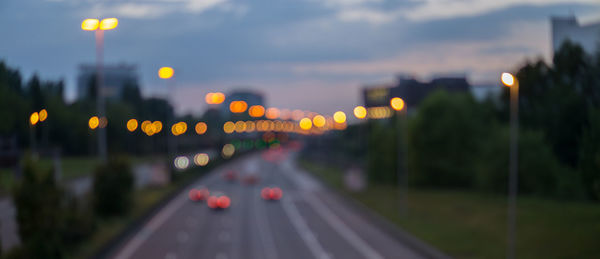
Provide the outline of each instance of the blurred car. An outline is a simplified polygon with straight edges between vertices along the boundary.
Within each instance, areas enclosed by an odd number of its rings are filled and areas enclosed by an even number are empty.
[[[281,199],[283,194],[281,189],[278,187],[266,187],[261,190],[261,197],[265,200],[279,200]]]
[[[229,208],[231,204],[231,200],[228,196],[223,193],[219,192],[214,192],[210,194],[206,200],[206,203],[208,207],[214,210],[223,210]]]
[[[249,185],[253,185],[259,182],[259,177],[257,173],[252,172],[248,172],[246,173],[245,173],[242,179],[243,183]]]
[[[194,188],[189,191],[188,196],[190,200],[195,201],[203,201],[207,199],[210,193],[208,189],[204,187],[197,187],[199,188]]]
[[[238,175],[236,171],[233,170],[229,170],[223,173],[223,178],[226,180],[230,182],[235,181],[238,177]]]

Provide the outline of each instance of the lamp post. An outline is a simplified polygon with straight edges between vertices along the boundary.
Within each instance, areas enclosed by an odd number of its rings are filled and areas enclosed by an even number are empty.
[[[98,115],[101,118],[105,116],[105,110],[103,84],[103,55],[104,31],[116,28],[118,24],[117,18],[107,18],[102,20],[94,19],[86,19],[81,23],[81,28],[86,31],[95,31],[96,51],[96,103]],[[98,131],[98,154],[102,162],[106,162],[107,152],[106,131],[103,126]]]
[[[400,123],[397,122],[396,124],[398,128],[397,130],[398,134],[397,139],[397,152],[398,154],[397,161],[399,161],[396,168],[397,172],[398,184],[399,206],[399,211],[402,216],[406,211],[406,199],[407,179],[407,164],[406,166],[407,150],[402,146],[405,146],[403,142],[402,134],[403,132],[402,127],[404,126],[406,119],[406,110],[405,103],[403,99],[398,97],[395,97],[390,100],[390,107],[396,111],[396,116]]]
[[[158,71],[159,78],[166,80],[168,95],[167,93],[167,98],[169,103],[173,103],[172,98],[174,87],[172,80],[174,73],[174,69],[171,67],[161,67]],[[168,161],[171,161],[175,156],[176,149],[176,145],[174,135],[167,132],[167,143]],[[167,109],[167,125],[173,125],[173,116]],[[174,109],[174,104],[172,108]]]
[[[508,207],[507,212],[508,216],[507,233],[507,240],[508,244],[507,249],[507,259],[514,259],[516,252],[516,212],[518,188],[518,133],[519,123],[518,119],[519,83],[515,76],[509,73],[502,73],[501,80],[504,85],[510,88],[510,144],[509,167],[508,194]]]

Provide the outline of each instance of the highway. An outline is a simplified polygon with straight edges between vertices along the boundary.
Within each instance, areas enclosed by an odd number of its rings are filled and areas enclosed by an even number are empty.
[[[353,206],[347,206],[321,184],[311,176],[297,168],[294,157],[295,153],[284,150],[274,152],[253,154],[235,160],[216,169],[180,193],[147,221],[141,228],[109,254],[109,258],[123,259],[128,258],[156,258],[173,259],[190,258],[235,259],[316,258],[320,259],[387,258],[425,258],[416,251],[392,237],[361,216]],[[231,207],[221,211],[210,210],[204,202],[193,202],[188,197],[189,189],[203,185],[211,191],[220,191],[231,197]],[[248,172],[257,172],[260,180],[256,185],[247,185],[239,181],[227,182],[222,175],[226,170],[235,170],[241,176]],[[278,201],[269,201],[261,199],[260,190],[266,186],[277,186],[283,190],[283,198]]]

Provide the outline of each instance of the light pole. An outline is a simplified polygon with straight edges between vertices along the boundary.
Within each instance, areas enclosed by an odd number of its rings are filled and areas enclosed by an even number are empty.
[[[390,100],[390,107],[396,111],[396,116],[400,123],[397,122],[396,124],[398,128],[397,130],[398,134],[397,139],[397,150],[398,156],[397,161],[399,161],[396,169],[397,171],[398,185],[399,205],[401,217],[406,211],[406,202],[407,177],[407,164],[406,160],[407,156],[407,151],[404,146],[402,135],[403,132],[402,127],[404,126],[406,119],[406,110],[405,103],[403,99],[398,97],[395,97]]]
[[[174,69],[171,67],[161,67],[158,71],[159,78],[167,80],[166,85],[167,83],[167,92],[168,90],[167,98],[169,103],[173,103],[172,99],[174,85],[173,84],[172,79],[174,75]],[[167,136],[167,143],[168,161],[171,161],[175,156],[176,149],[176,145],[175,140],[173,134],[166,132]],[[167,125],[173,125],[173,115],[167,109]],[[175,109],[174,103],[173,105],[173,114]]]
[[[98,115],[101,118],[105,117],[104,91],[103,90],[103,45],[104,31],[116,28],[118,24],[118,20],[115,18],[108,18],[100,20],[94,19],[85,19],[82,23],[81,28],[86,31],[95,31],[96,51],[96,103]],[[98,154],[103,164],[107,159],[107,148],[106,131],[103,126],[98,131]]]
[[[507,259],[514,259],[516,252],[516,213],[518,186],[518,133],[519,123],[518,119],[519,83],[515,76],[509,73],[502,73],[501,80],[504,85],[510,88],[510,144],[509,167],[508,196],[508,207],[507,212],[508,216],[507,233],[507,240],[508,244],[507,249]]]

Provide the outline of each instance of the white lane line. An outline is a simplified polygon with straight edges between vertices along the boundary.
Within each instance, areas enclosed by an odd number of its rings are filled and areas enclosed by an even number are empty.
[[[260,194],[258,187],[254,192],[254,197],[251,198],[254,200],[254,209],[258,224],[259,232],[264,249],[266,258],[269,259],[275,259],[279,258],[277,252],[274,239],[273,238],[273,233],[267,221],[265,210],[266,209],[263,203],[265,201],[259,200]]]
[[[329,255],[325,251],[312,232],[308,227],[306,223],[289,197],[291,195],[285,195],[282,203],[284,210],[288,216],[294,227],[313,255],[315,258],[322,259],[330,259]]]
[[[312,193],[307,193],[305,196],[306,202],[313,207],[314,211],[318,213],[329,225],[333,227],[335,231],[362,254],[365,258],[374,259],[383,259],[383,256],[373,249],[352,230],[344,223],[342,222],[340,218],[333,213],[328,207],[324,205],[320,199],[314,197]]]
[[[120,250],[115,259],[126,259],[130,258],[137,249],[169,218],[187,202],[188,202],[187,195],[190,189],[186,189],[181,192],[164,208],[139,230],[133,238],[127,242],[125,246]],[[218,175],[219,171],[218,169],[212,177],[205,180],[205,183],[211,182],[218,178],[214,175]]]

